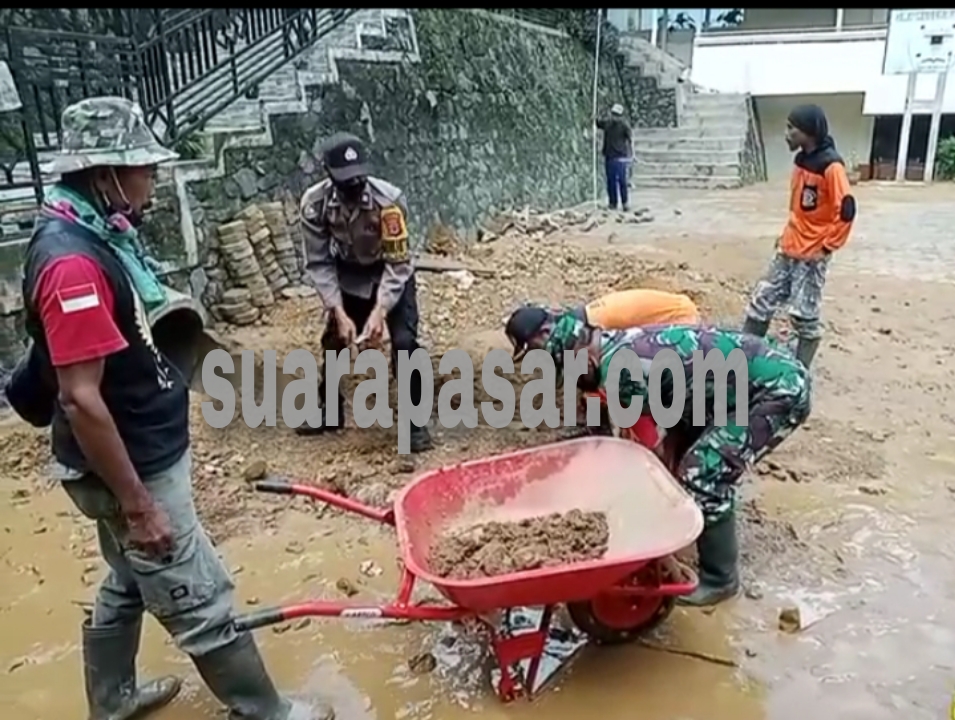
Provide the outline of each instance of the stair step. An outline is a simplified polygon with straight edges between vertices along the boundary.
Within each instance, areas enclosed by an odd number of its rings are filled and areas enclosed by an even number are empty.
[[[743,183],[740,177],[733,178],[729,177],[683,176],[672,175],[668,176],[634,176],[631,180],[631,185],[635,188],[688,188],[711,189],[728,189],[742,187]]]
[[[696,135],[691,137],[675,135],[645,136],[635,135],[633,142],[634,152],[639,155],[645,152],[667,152],[671,151],[684,152],[741,152],[745,138],[740,134],[729,136],[713,136],[699,137],[698,130]]]
[[[727,149],[687,149],[682,146],[677,146],[673,148],[659,147],[652,147],[648,149],[636,149],[635,154],[638,162],[651,163],[701,164],[705,165],[720,164],[731,164],[738,163],[741,148]]]
[[[736,162],[728,163],[692,163],[670,162],[643,162],[638,160],[633,166],[633,177],[691,176],[719,178],[738,178],[740,173],[740,166],[738,158]]]
[[[708,107],[719,107],[727,105],[744,105],[746,101],[746,96],[742,94],[732,93],[692,93],[687,96],[685,104],[690,105]]]
[[[748,119],[748,112],[745,104],[731,105],[714,105],[716,106],[684,104],[682,118],[701,118],[711,121],[717,120],[723,118],[730,122],[737,120],[742,120],[744,121]]]
[[[636,128],[633,133],[635,139],[689,139],[718,138],[744,138],[746,133],[746,126],[741,123],[714,122],[695,126],[685,126],[674,128]]]

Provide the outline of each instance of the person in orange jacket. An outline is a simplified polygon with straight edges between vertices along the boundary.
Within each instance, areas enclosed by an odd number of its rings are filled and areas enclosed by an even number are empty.
[[[821,303],[829,262],[833,253],[846,244],[858,210],[843,161],[828,130],[828,124],[824,111],[816,105],[801,105],[792,110],[788,118],[786,140],[791,151],[797,151],[791,181],[789,219],[776,246],[776,253],[765,276],[757,285],[747,308],[742,332],[765,337],[773,317],[784,303],[789,302],[791,324],[797,338],[796,357],[808,368],[817,350],[822,336]]]
[[[683,324],[697,324],[700,320],[698,307],[687,295],[646,289],[633,289],[609,293],[588,303],[583,303],[574,308],[575,313],[590,326],[604,330],[622,330],[648,325]],[[505,332],[514,347],[514,358],[519,361],[529,350],[543,348],[554,320],[567,310],[556,308],[551,309],[533,305],[526,305],[513,313],[507,322]]]

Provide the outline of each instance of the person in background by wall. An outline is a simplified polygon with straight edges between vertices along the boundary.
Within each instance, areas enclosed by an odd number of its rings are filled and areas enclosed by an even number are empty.
[[[820,318],[822,295],[831,254],[847,242],[857,211],[843,160],[837,151],[823,110],[815,105],[802,105],[792,109],[787,122],[786,141],[791,151],[797,151],[791,182],[789,218],[777,243],[776,252],[766,276],[757,284],[747,309],[743,332],[764,337],[773,317],[783,303],[789,301],[791,323],[798,340],[795,356],[808,368],[821,341],[822,329]]]
[[[137,230],[153,191],[157,166],[179,156],[158,143],[138,106],[122,97],[93,97],[65,108],[61,117],[62,147],[52,166],[61,179],[49,189],[25,253],[23,287],[27,329],[44,370],[36,378],[52,375],[55,391],[49,395],[54,475],[79,510],[96,523],[100,550],[109,570],[97,593],[92,611],[82,626],[82,656],[90,720],[126,720],[141,717],[172,701],[181,688],[176,676],[138,683],[136,669],[144,611],[154,616],[181,650],[189,655],[209,689],[230,710],[230,717],[246,720],[334,720],[332,708],[318,704],[311,708],[283,697],[274,686],[251,634],[234,627],[234,583],[197,516],[192,489],[188,388],[181,373],[155,345],[146,314],[167,302],[166,292],[142,253]]]
[[[611,107],[609,118],[595,120],[596,127],[603,132],[603,154],[605,161],[605,168],[609,209],[616,210],[619,204],[625,212],[629,207],[628,177],[630,164],[632,157],[632,139],[631,128],[623,116],[624,107],[618,103]]]

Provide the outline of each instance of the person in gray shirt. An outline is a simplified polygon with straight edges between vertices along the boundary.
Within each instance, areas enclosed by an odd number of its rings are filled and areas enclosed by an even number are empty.
[[[619,203],[624,211],[629,209],[628,179],[630,163],[632,159],[632,135],[630,126],[623,116],[625,108],[619,103],[612,106],[609,118],[596,120],[596,127],[603,131],[603,154],[605,162],[606,179],[609,209],[616,210]]]
[[[306,190],[300,203],[306,272],[323,302],[328,317],[321,341],[323,350],[340,350],[355,344],[358,338],[365,338],[372,346],[380,342],[386,325],[390,336],[393,372],[397,369],[397,354],[400,349],[411,353],[419,347],[417,339],[419,318],[413,260],[409,249],[407,221],[408,211],[404,192],[386,181],[370,176],[366,149],[359,137],[346,133],[336,133],[323,146],[323,163],[329,177]],[[326,416],[316,428],[304,423],[296,430],[302,436],[340,429],[344,405],[342,394],[338,392],[338,417],[333,423]],[[410,448],[413,453],[431,449],[431,438],[426,426],[418,427],[411,423]],[[420,404],[422,388],[420,372],[412,372],[410,379],[410,396],[413,403]],[[327,412],[329,393],[323,374],[318,395]]]

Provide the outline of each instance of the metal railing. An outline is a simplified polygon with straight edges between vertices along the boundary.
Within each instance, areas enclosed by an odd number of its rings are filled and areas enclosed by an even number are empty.
[[[56,148],[60,132],[60,114],[65,106],[86,96],[119,95],[139,101],[152,128],[169,143],[195,131],[237,99],[245,96],[273,72],[343,23],[355,9],[205,9],[170,11],[157,10],[126,18],[127,30],[134,19],[138,23],[136,36],[93,35],[56,30],[10,27],[0,31],[0,57],[7,57],[24,105],[24,114],[39,150]]]
[[[127,38],[57,31],[12,27],[5,30],[9,62],[23,105],[24,116],[40,150],[53,149],[58,145],[61,112],[66,106],[83,98],[98,95],[118,95],[135,99],[140,73],[139,59],[134,44]]]
[[[156,37],[137,48],[143,68],[140,100],[148,121],[155,126],[157,119],[163,123],[165,139],[172,141],[196,130],[235,100],[253,90],[262,80],[334,29],[357,10],[351,9],[312,9],[267,9],[203,10],[169,26],[161,20]]]

